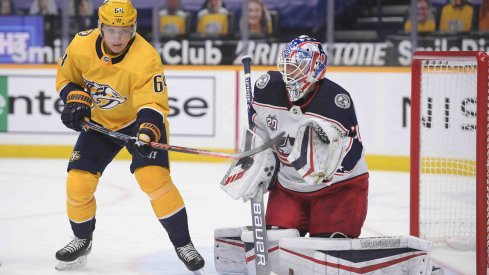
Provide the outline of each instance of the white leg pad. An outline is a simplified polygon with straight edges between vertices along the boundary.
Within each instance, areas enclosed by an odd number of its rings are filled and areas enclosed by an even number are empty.
[[[246,230],[245,226],[237,228],[219,228],[214,230],[214,260],[216,271],[223,273],[233,273],[242,274],[246,273],[245,245],[240,236],[242,231]]]
[[[223,228],[215,229],[214,233],[215,239],[214,254],[215,270],[221,273],[240,274],[248,274],[252,275],[256,274],[255,265],[255,257],[253,237],[253,232],[250,228],[242,227],[236,228]],[[278,248],[279,240],[284,237],[299,237],[299,232],[294,229],[273,229],[267,231],[268,242],[269,260],[273,271],[277,273],[278,269]]]
[[[339,274],[343,275],[350,274],[410,274],[427,275],[431,274],[432,265],[428,263],[431,250],[431,242],[410,236],[402,236],[400,237],[387,237],[352,239],[310,238],[282,238],[279,242],[279,267],[278,274],[296,274],[326,275]]]

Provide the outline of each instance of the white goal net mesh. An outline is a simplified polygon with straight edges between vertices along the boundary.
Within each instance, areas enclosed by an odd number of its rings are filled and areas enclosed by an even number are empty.
[[[476,229],[476,124],[477,98],[477,61],[470,61],[424,60],[421,67],[420,111],[421,117],[420,140],[419,217],[420,237],[435,241],[443,241],[455,247],[465,249],[475,249]]]

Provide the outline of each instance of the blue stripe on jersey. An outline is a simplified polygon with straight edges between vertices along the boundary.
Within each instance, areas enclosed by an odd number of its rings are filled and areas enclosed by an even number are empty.
[[[301,148],[300,153],[300,157],[291,163],[292,166],[297,170],[299,170],[303,168],[308,162],[308,156],[307,158],[308,152],[308,147],[310,136],[311,130],[311,126],[307,126],[304,132],[304,136],[302,140]]]

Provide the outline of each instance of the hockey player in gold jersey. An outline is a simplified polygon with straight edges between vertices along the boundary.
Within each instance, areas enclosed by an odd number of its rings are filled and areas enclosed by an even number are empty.
[[[137,22],[137,12],[129,0],[107,0],[98,9],[99,24],[97,29],[79,32],[75,37],[58,63],[56,83],[56,89],[65,104],[60,118],[64,125],[80,133],[68,165],[68,172],[66,184],[68,216],[75,238],[55,254],[59,262],[56,268],[61,270],[84,265],[92,246],[92,238],[95,225],[96,202],[94,194],[100,177],[106,167],[125,145],[133,157],[130,168],[142,190],[147,193],[156,216],[165,229],[179,257],[190,271],[203,270],[204,260],[194,247],[189,234],[187,216],[183,200],[170,175],[168,153],[164,151],[153,151],[148,142],[167,143],[169,134],[167,116],[169,112],[168,93],[161,59],[155,49],[136,32]],[[136,140],[124,145],[112,138],[90,130],[86,131],[82,130],[82,121],[88,119],[112,130],[136,136]]]

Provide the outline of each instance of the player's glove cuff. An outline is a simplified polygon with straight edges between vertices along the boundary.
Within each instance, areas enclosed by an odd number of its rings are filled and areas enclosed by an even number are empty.
[[[142,141],[147,143],[160,141],[159,140],[161,136],[161,132],[159,128],[155,125],[151,123],[142,123],[139,128],[137,138]]]
[[[85,105],[89,107],[91,107],[92,103],[92,99],[88,93],[83,91],[75,90],[68,93],[66,100],[66,104],[75,103],[80,103]]]
[[[91,113],[92,99],[88,93],[80,90],[74,90],[69,92],[66,98],[65,106],[61,114],[61,120],[65,126],[76,131],[81,131],[82,127],[81,123],[85,120],[91,118]]]
[[[141,157],[145,157],[149,156],[152,150],[150,143],[159,141],[161,136],[161,132],[158,127],[151,123],[142,123],[139,128],[136,134],[136,139],[129,141],[126,145],[126,147],[130,153],[134,156]]]

